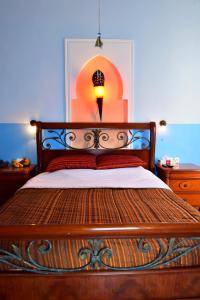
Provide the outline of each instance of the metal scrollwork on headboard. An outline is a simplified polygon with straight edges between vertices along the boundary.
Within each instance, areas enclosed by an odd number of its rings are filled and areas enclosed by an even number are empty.
[[[83,131],[83,135],[80,141],[80,131],[74,130],[69,130],[64,129],[60,130],[50,130],[46,131],[51,135],[42,139],[42,146],[44,150],[48,150],[52,149],[54,144],[60,145],[63,149],[82,150],[97,149],[116,150],[126,148],[131,145],[137,141],[141,142],[141,149],[149,149],[150,145],[150,141],[147,137],[143,136],[144,130],[140,130],[134,131],[130,130],[124,130],[118,129],[113,131],[112,129],[102,130],[104,129],[88,129]],[[76,143],[79,139],[79,146],[76,147]],[[113,137],[113,132],[117,133]],[[80,146],[80,144],[83,145],[85,146]]]
[[[118,150],[123,150],[125,154],[136,155],[145,162],[149,170],[154,171],[155,167],[155,157],[156,126],[155,122],[143,123],[83,123],[49,122],[42,122],[33,120],[29,123],[33,126],[36,126],[36,135],[37,153],[38,169],[40,173],[45,170],[47,165],[52,159],[62,155],[68,155],[72,149],[77,152],[91,150],[91,152],[95,151],[98,155],[103,150],[115,153],[118,153]]]

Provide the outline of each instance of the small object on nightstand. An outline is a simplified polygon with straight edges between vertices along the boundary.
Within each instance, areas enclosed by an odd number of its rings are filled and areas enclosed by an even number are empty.
[[[31,165],[27,167],[16,168],[12,166],[8,166],[3,168],[0,168],[0,205],[7,201],[10,197],[14,195],[14,193],[32,177],[37,174],[36,173],[36,165]]]
[[[172,157],[164,156],[163,158],[158,161],[160,165],[164,166],[162,167],[177,168],[179,165],[180,161],[179,157]]]
[[[9,163],[8,161],[0,160],[0,168],[3,168],[8,167]]]
[[[162,166],[163,165],[158,164],[157,166],[157,170],[159,178],[163,180],[178,196],[185,200],[193,206],[197,208],[200,208],[200,166],[199,166],[192,164],[179,164],[179,166],[175,168],[171,168]]]
[[[24,157],[25,158],[20,158],[13,160],[12,161],[12,166],[16,168],[21,168],[25,167],[30,166],[30,161],[29,159]]]

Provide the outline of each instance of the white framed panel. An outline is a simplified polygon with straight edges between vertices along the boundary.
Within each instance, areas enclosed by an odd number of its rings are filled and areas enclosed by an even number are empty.
[[[76,80],[78,75],[80,71],[83,67],[89,60],[97,55],[101,55],[104,56],[112,62],[116,67],[120,73],[123,83],[123,99],[128,99],[128,121],[133,121],[133,112],[134,108],[133,93],[133,67],[134,63],[133,60],[134,48],[132,40],[103,39],[103,48],[95,47],[95,39],[65,39],[65,87],[66,109],[66,121],[71,121],[70,103],[71,99],[76,99]]]

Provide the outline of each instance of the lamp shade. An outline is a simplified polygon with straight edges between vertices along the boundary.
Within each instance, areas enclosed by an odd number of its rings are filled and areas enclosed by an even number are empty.
[[[104,80],[105,80],[103,72],[100,71],[100,70],[96,70],[98,71],[95,71],[92,77],[92,80],[94,87],[99,86],[104,86]]]
[[[102,118],[103,100],[104,94],[104,79],[105,81],[104,75],[100,70],[96,70],[98,71],[95,71],[92,77],[92,81],[94,86],[95,95],[97,100],[98,109],[99,111],[100,121]]]

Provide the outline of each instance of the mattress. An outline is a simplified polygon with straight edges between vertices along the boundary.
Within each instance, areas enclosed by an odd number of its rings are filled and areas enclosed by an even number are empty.
[[[109,187],[105,188],[46,188],[42,187],[38,188],[33,188],[31,184],[18,191],[0,210],[0,225],[26,225],[30,224],[75,225],[81,226],[89,224],[97,225],[110,224],[121,225],[125,224],[148,223],[198,223],[200,220],[200,213],[186,202],[178,197],[169,188],[122,188],[113,188]],[[13,244],[20,250],[20,255],[27,258],[27,248],[33,260],[48,270],[74,268],[79,269],[90,270],[91,264],[87,266],[87,263],[92,251],[96,248],[102,253],[102,257],[103,264],[97,263],[95,269],[103,269],[108,268],[112,269],[129,268],[133,266],[139,269],[146,264],[155,260],[159,254],[161,243],[162,245],[162,251],[166,252],[169,245],[169,239],[162,238],[159,241],[155,239],[133,239],[129,238],[121,239],[117,238],[111,239],[96,240],[84,239],[69,239],[46,241],[31,241],[23,240],[1,241],[0,248],[13,254]],[[152,267],[159,268],[168,268],[200,265],[200,256],[199,247],[195,246],[197,242],[189,239],[177,238],[174,245],[182,247],[194,247],[193,251],[189,251],[188,255],[181,255],[178,260],[173,261],[174,253],[170,257],[172,260],[170,264],[161,262]],[[4,263],[0,263],[0,269],[5,271],[17,267]],[[45,251],[48,247],[51,251]]]

